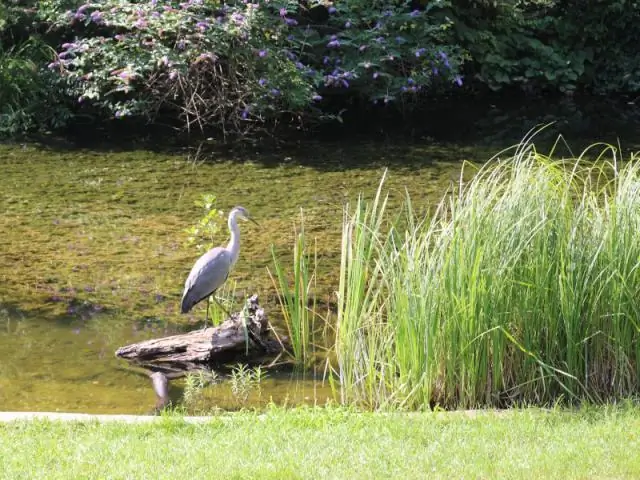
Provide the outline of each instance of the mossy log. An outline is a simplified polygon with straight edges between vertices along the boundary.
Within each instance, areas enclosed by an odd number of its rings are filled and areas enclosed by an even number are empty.
[[[253,359],[281,353],[285,347],[280,340],[271,337],[271,331],[265,310],[259,305],[257,294],[247,300],[243,311],[234,313],[220,325],[162,338],[154,339],[121,347],[116,352],[116,356],[127,360],[137,365],[150,370],[171,373],[175,376],[190,371],[209,367],[236,359]]]

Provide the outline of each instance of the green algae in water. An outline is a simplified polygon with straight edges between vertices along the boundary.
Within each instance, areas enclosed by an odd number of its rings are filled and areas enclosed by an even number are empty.
[[[0,202],[3,208],[0,218],[0,351],[4,353],[0,371],[0,403],[3,410],[54,410],[116,413],[149,411],[155,401],[150,381],[113,356],[118,346],[201,326],[204,308],[198,306],[188,315],[179,315],[179,301],[185,278],[199,253],[188,245],[186,229],[199,219],[202,210],[193,203],[205,193],[216,194],[218,207],[226,211],[241,203],[260,221],[260,228],[243,223],[241,257],[231,277],[237,284],[238,306],[243,296],[258,293],[273,323],[283,331],[272,283],[265,268],[271,265],[271,244],[285,265],[289,264],[299,210],[304,208],[306,236],[317,241],[320,274],[317,294],[321,302],[330,303],[337,285],[343,204],[361,194],[373,196],[385,167],[391,168],[387,184],[392,203],[400,204],[407,188],[418,209],[435,202],[458,176],[461,160],[490,158],[490,150],[435,146],[418,147],[367,145],[348,146],[328,144],[265,157],[194,164],[183,156],[141,152],[54,151],[34,146],[0,146]],[[326,383],[274,373],[263,384],[261,399],[249,399],[250,404],[257,405],[269,398],[279,402],[323,402],[330,393]],[[211,404],[231,409],[236,405],[226,387],[220,386],[207,390]],[[216,243],[227,243],[227,231],[223,229]],[[171,385],[180,392],[180,382]]]

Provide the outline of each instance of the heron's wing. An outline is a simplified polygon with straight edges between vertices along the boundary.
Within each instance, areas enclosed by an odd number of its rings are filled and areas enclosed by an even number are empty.
[[[228,276],[231,264],[231,256],[227,249],[221,247],[217,247],[203,254],[195,263],[186,281],[181,304],[181,309],[182,313],[188,312],[192,307],[203,299],[208,297],[224,283]]]

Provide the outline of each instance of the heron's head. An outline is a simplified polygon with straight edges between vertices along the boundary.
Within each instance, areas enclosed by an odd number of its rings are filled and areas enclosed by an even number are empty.
[[[248,220],[256,224],[258,223],[249,215],[249,213],[244,207],[240,206],[235,206],[231,211],[229,217],[232,218],[240,218],[244,220]]]

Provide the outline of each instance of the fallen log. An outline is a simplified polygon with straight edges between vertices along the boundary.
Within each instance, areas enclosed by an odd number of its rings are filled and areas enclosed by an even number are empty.
[[[232,361],[263,362],[267,357],[279,355],[286,350],[286,339],[272,338],[268,320],[264,309],[259,305],[258,296],[254,294],[246,302],[243,310],[233,314],[219,326],[196,330],[190,332],[157,339],[153,339],[121,347],[116,352],[116,356],[127,360],[138,367],[142,368],[150,379],[157,399],[153,413],[157,413],[171,403],[169,395],[169,380],[181,377],[192,371],[207,371],[217,365]]]
[[[157,339],[153,339],[121,347],[116,352],[116,356],[153,371],[176,374],[181,371],[186,372],[200,369],[239,358],[244,359],[281,353],[285,348],[280,340],[272,338],[266,313],[259,304],[257,295],[253,295],[246,301],[244,310],[233,314],[219,326],[196,330],[190,332]]]

